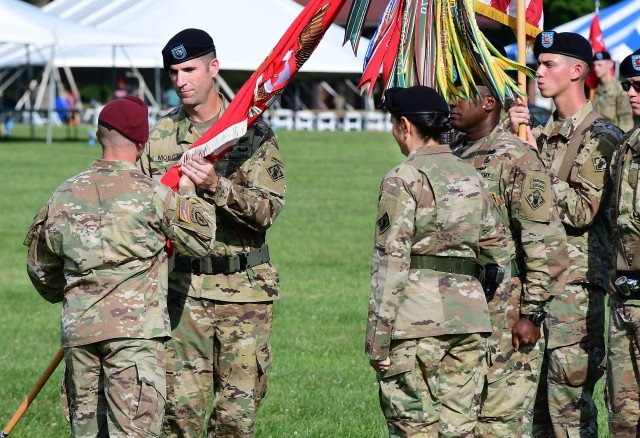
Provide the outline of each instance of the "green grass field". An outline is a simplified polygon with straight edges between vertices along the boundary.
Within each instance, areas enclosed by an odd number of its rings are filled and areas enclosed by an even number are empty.
[[[269,388],[257,420],[256,437],[386,437],[386,428],[378,405],[376,379],[363,352],[369,289],[369,268],[379,183],[386,172],[403,158],[389,133],[319,133],[278,131],[278,136],[287,174],[286,206],[267,236],[273,260],[281,275],[282,299],[276,302],[272,341],[274,362],[269,371]],[[99,146],[89,147],[86,141],[68,141],[64,130],[57,131],[53,145],[27,139],[25,127],[17,126],[15,140],[0,139],[1,182],[4,189],[0,202],[0,308],[3,312],[0,329],[0,428],[4,426],[59,348],[59,306],[46,303],[32,287],[25,271],[26,250],[22,242],[33,217],[52,192],[61,182],[88,166],[100,153]],[[68,428],[59,406],[59,368],[11,434],[16,437],[59,437],[68,435]],[[86,128],[80,128],[79,137],[86,138]]]

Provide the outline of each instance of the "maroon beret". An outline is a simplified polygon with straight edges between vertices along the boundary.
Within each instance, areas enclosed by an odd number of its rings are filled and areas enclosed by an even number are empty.
[[[101,111],[99,115],[98,124],[115,129],[124,136],[130,140],[141,143],[146,143],[149,137],[148,108],[146,104],[139,98],[135,96],[125,96],[127,97],[111,100]]]

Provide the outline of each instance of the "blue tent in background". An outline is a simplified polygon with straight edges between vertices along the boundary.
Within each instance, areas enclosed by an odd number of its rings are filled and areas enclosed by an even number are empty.
[[[604,42],[613,59],[618,63],[634,51],[640,47],[640,0],[625,0],[600,10],[599,15],[600,26],[603,33]],[[573,32],[578,33],[588,39],[591,25],[595,12],[552,29],[557,32]],[[506,48],[508,56],[512,59],[516,59],[517,44],[512,44]],[[534,55],[530,54],[526,57],[528,63],[535,63]]]

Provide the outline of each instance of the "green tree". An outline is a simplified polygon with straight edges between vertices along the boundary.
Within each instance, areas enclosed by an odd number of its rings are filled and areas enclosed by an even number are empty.
[[[553,0],[543,0],[544,8],[544,29],[551,29],[580,17],[586,15],[595,11],[595,0],[573,0],[569,1]],[[620,2],[622,0],[600,0],[600,10],[613,4]]]

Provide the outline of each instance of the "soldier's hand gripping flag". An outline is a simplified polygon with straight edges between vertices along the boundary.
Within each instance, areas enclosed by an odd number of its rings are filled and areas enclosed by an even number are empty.
[[[418,84],[435,88],[444,99],[471,98],[477,94],[474,74],[481,78],[492,94],[502,100],[522,94],[515,82],[506,74],[505,70],[516,69],[533,76],[528,68],[500,55],[482,33],[475,20],[475,0],[389,0],[365,55],[364,71],[359,86],[363,92],[368,91],[370,95],[381,71],[384,90],[393,86],[407,87]],[[355,53],[361,34],[362,28],[371,0],[354,0],[347,21],[344,42],[350,41]],[[461,85],[461,90],[455,84],[458,79]]]
[[[347,0],[311,0],[287,30],[273,50],[238,92],[220,119],[194,143],[182,157],[180,164],[187,162],[195,156],[207,157],[214,162],[223,156],[272,103],[311,55]],[[180,176],[179,166],[175,166],[162,177],[161,182],[177,191]]]

